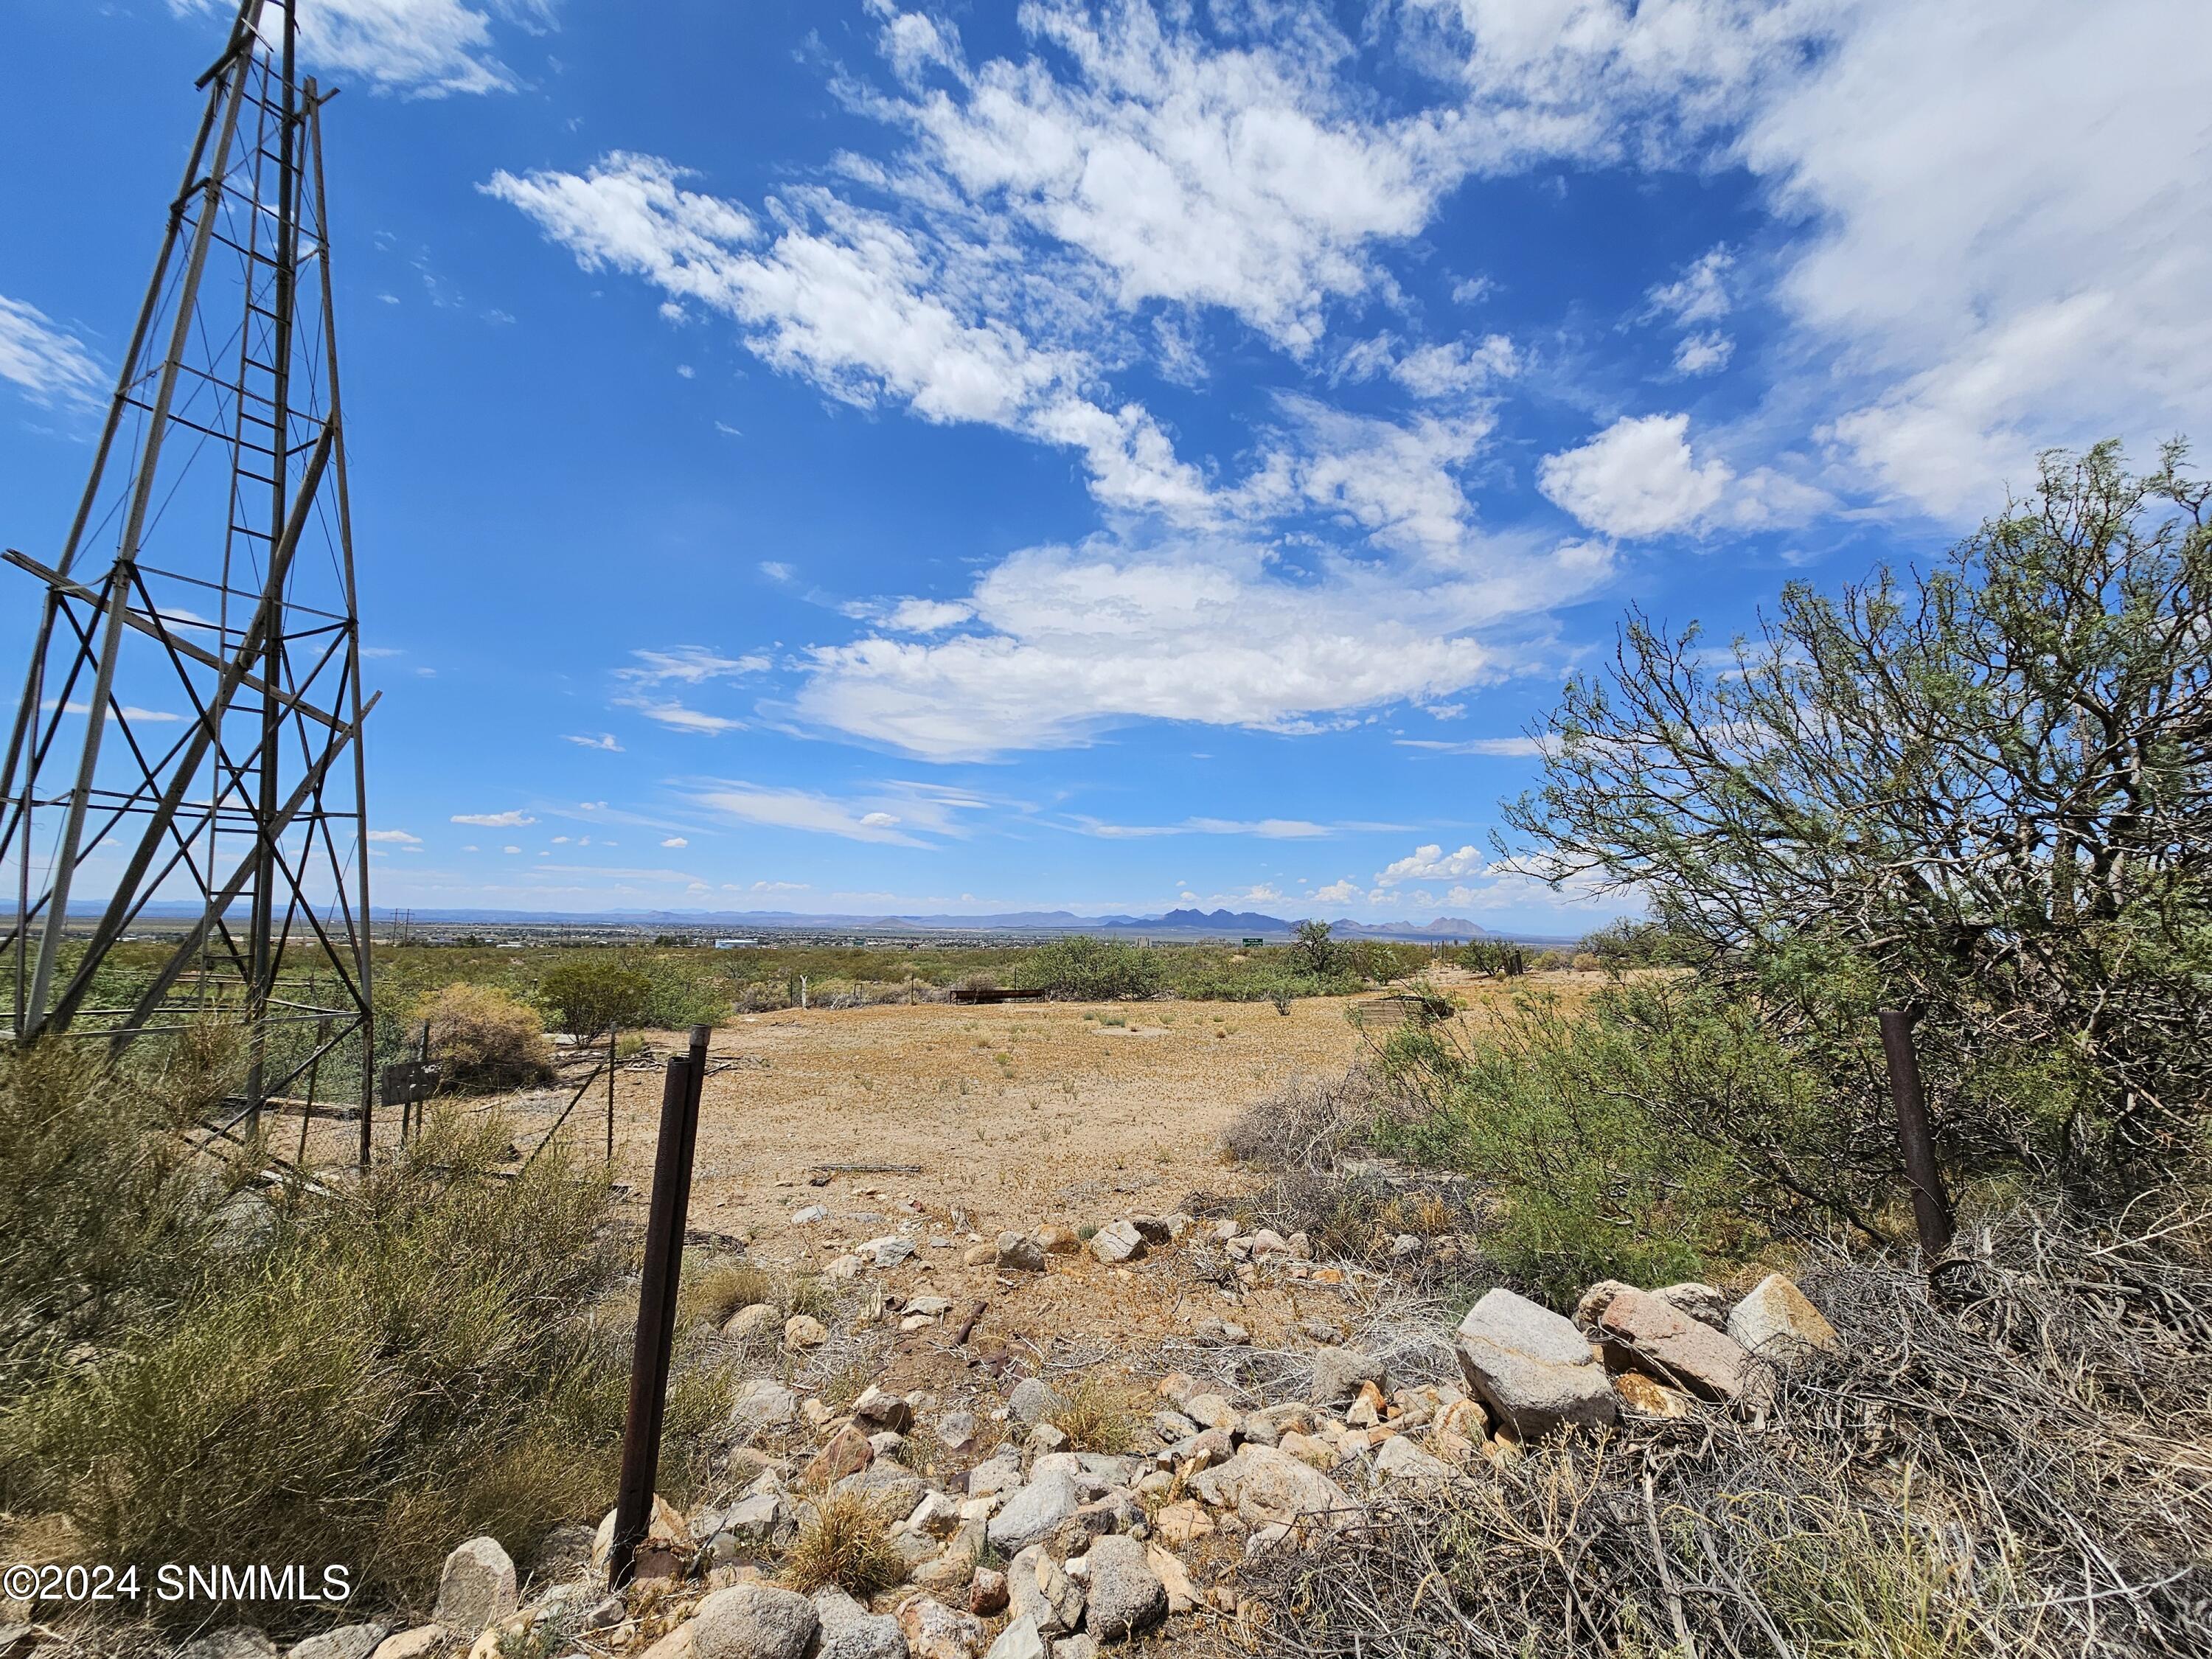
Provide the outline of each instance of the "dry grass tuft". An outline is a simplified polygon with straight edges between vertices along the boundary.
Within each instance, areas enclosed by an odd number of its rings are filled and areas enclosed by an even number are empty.
[[[906,1567],[888,1539],[884,1519],[870,1500],[857,1492],[830,1493],[812,1503],[801,1518],[797,1537],[785,1560],[781,1577],[789,1588],[806,1594],[832,1583],[862,1600],[902,1581]]]
[[[757,1304],[783,1304],[773,1276],[763,1268],[749,1264],[704,1260],[695,1273],[688,1261],[678,1297],[678,1328],[685,1328],[702,1319],[720,1327],[743,1308]]]
[[[1151,1409],[1146,1396],[1122,1382],[1094,1369],[1063,1395],[1064,1403],[1049,1415],[1049,1421],[1068,1436],[1074,1449],[1120,1455],[1133,1449]]]

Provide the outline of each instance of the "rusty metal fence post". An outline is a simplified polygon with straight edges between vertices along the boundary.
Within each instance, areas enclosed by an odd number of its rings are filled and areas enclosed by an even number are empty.
[[[1907,1010],[1881,1010],[1878,1018],[1898,1121],[1899,1141],[1920,1244],[1924,1259],[1932,1263],[1949,1247],[1953,1234],[1953,1218],[1933,1148],[1920,1070],[1911,1032],[1914,1015]]]
[[[639,1308],[609,1570],[610,1587],[623,1588],[634,1575],[636,1551],[649,1532],[663,1425],[701,1095],[705,1073],[708,1027],[693,1027],[688,1053],[667,1061],[641,1278]]]

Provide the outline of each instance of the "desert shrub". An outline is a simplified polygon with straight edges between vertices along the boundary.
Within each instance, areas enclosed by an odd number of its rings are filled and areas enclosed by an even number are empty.
[[[590,953],[556,963],[541,976],[537,989],[538,1000],[549,1009],[557,1029],[578,1036],[605,1032],[610,1025],[638,1026],[647,1023],[653,992],[653,982],[645,974],[611,957]]]
[[[1164,983],[1160,958],[1152,951],[1128,941],[1072,934],[1039,946],[1024,965],[1024,979],[1047,988],[1055,997],[1091,1001],[1147,998],[1158,994]]]
[[[488,1531],[520,1555],[551,1523],[596,1515],[611,1487],[627,1376],[620,1343],[592,1323],[587,1307],[619,1271],[603,1232],[608,1190],[549,1153],[507,1181],[492,1178],[508,1138],[496,1117],[433,1118],[423,1135],[349,1191],[304,1182],[267,1193],[251,1245],[204,1258],[195,1284],[160,1317],[113,1333],[97,1364],[58,1370],[0,1410],[0,1504],[16,1512],[66,1512],[89,1560],[342,1560],[356,1565],[360,1593],[373,1601],[420,1606],[453,1540]],[[197,1622],[210,1615],[204,1603],[174,1610]]]
[[[1505,809],[1537,872],[1642,898],[1671,935],[1696,942],[1707,978],[1735,985],[1808,1066],[1839,1055],[1835,1105],[1866,1127],[1887,1116],[1886,1103],[1828,1036],[1829,998],[1816,994],[1802,1021],[1797,959],[1814,956],[1854,986],[1862,1007],[1919,1010],[1923,1058],[1958,1076],[2042,1068],[2029,1099],[1930,1088],[1941,1155],[1954,1171],[2063,1170],[2069,1180],[2115,1199],[2161,1183],[2202,1152],[2212,1082],[2212,483],[2185,471],[2185,447],[2167,445],[2154,471],[2134,476],[2112,443],[2044,456],[2035,489],[1923,567],[1878,569],[1832,595],[1793,583],[1757,630],[1716,653],[1698,635],[1632,614],[1610,663],[1568,681],[1545,749],[1542,787]]]
[[[864,1599],[902,1581],[907,1569],[888,1537],[884,1517],[866,1494],[851,1492],[825,1495],[809,1504],[801,1516],[796,1539],[784,1562],[781,1577],[785,1585],[805,1594],[832,1584]]]
[[[1299,1076],[1242,1109],[1223,1133],[1223,1148],[1232,1159],[1267,1170],[1331,1168],[1342,1153],[1358,1144],[1376,1113],[1376,1078],[1370,1066],[1356,1066],[1338,1079]]]
[[[1674,933],[1662,924],[1648,920],[1625,918],[1586,935],[1576,946],[1576,955],[1593,955],[1607,969],[1694,966],[1708,958],[1711,951],[1696,939]]]
[[[696,953],[660,954],[639,951],[625,955],[623,967],[642,977],[646,988],[639,1022],[653,1029],[678,1030],[702,1024],[712,1024],[724,1017],[732,1005],[730,994],[711,963],[697,959]]]
[[[462,1092],[502,1091],[544,1083],[552,1077],[550,1054],[539,1015],[522,1000],[492,987],[456,983],[443,988],[411,1011],[410,1024],[428,1025],[431,1055],[440,1064],[441,1083]]]
[[[1615,986],[1577,1014],[1542,996],[1521,999],[1492,1030],[1463,1038],[1445,1026],[1401,1027],[1382,1048],[1383,1074],[1399,1092],[1381,1114],[1373,1133],[1380,1145],[1474,1176],[1500,1200],[1481,1237],[1484,1249],[1518,1283],[1558,1304],[1599,1277],[1653,1284],[1698,1273],[1707,1255],[1741,1246],[1757,1224],[1796,1232],[1817,1231],[1838,1214],[1875,1226],[1863,1206],[1869,1195],[1837,1167],[1830,1091],[1743,1008],[1687,985]]]
[[[196,1085],[181,1106],[150,1085],[176,1069],[168,1057],[134,1054],[125,1066],[110,1062],[101,1047],[55,1038],[25,1048],[0,1048],[0,1401],[21,1396],[76,1343],[105,1344],[122,1331],[163,1321],[193,1291],[221,1231],[221,1210],[244,1176],[191,1155],[172,1130],[204,1105]],[[196,1080],[205,1073],[193,1060],[184,1068]]]

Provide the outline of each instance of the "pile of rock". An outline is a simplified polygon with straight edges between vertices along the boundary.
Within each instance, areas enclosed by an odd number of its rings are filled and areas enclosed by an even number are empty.
[[[1570,1319],[1500,1287],[1476,1303],[1458,1328],[1455,1347],[1468,1383],[1504,1429],[1523,1442],[1571,1427],[1595,1431],[1611,1425],[1620,1413],[1668,1417],[1684,1415],[1690,1398],[1756,1412],[1768,1405],[1775,1370],[1838,1345],[1838,1333],[1796,1286],[1781,1274],[1770,1274],[1735,1304],[1715,1286],[1691,1282],[1647,1291],[1610,1279],[1589,1287]]]

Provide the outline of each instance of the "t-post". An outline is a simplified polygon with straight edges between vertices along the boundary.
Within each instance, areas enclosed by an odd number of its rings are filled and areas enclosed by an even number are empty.
[[[1884,1009],[1877,1013],[1898,1121],[1899,1141],[1921,1248],[1925,1260],[1932,1264],[1948,1249],[1953,1236],[1953,1218],[1933,1149],[1922,1079],[1911,1031],[1916,1015],[1909,1010]]]
[[[667,1061],[647,1227],[615,1521],[608,1565],[610,1588],[620,1589],[634,1577],[636,1551],[649,1532],[664,1419],[701,1093],[706,1066],[708,1026],[691,1029],[689,1052]]]

